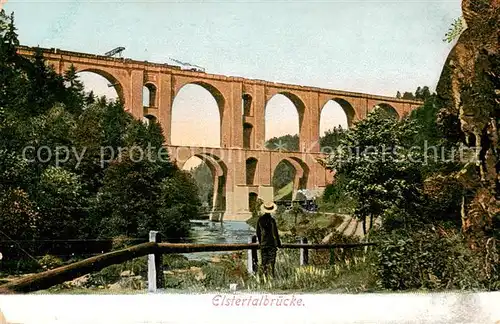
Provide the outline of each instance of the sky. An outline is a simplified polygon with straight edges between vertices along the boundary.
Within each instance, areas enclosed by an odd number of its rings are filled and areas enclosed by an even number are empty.
[[[100,54],[119,46],[125,47],[124,56],[133,59],[172,64],[171,57],[204,67],[208,73],[212,73],[334,89],[392,96],[398,91],[415,91],[416,87],[426,85],[434,89],[446,58],[453,45],[442,41],[454,19],[461,15],[460,0],[404,1],[314,1],[274,1],[228,1],[123,1],[119,0],[93,1],[65,0],[39,1],[8,0],[4,7],[7,12],[14,11],[20,40],[23,45],[45,47]],[[172,144],[183,145],[219,146],[219,116],[215,101],[208,92],[196,85],[187,85],[175,98],[173,108]],[[266,138],[298,133],[298,115],[292,103],[278,94],[266,105]],[[324,107],[321,119],[320,134],[336,125],[346,126],[345,114],[336,103],[330,102]],[[87,73],[80,73],[87,88],[103,94],[116,95],[103,78]]]

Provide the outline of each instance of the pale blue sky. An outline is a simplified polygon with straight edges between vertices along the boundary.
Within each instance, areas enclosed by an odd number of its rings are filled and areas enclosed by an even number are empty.
[[[273,81],[392,96],[398,91],[414,91],[418,86],[427,85],[434,88],[451,45],[442,41],[452,21],[461,15],[460,0],[445,1],[233,1],[36,1],[9,0],[5,6],[6,12],[15,11],[17,25],[22,43],[29,46],[55,47],[70,50],[94,53],[103,53],[117,46],[125,46],[124,56],[140,60],[173,63],[167,59],[172,57],[205,67],[207,72]],[[193,121],[204,130],[217,124],[217,111],[199,90],[194,87],[182,98],[178,98],[174,104],[174,119],[179,126]],[[280,97],[268,112],[271,120],[266,125],[266,138],[289,132],[297,132],[298,124],[295,111]],[[335,112],[336,105],[330,104],[333,108],[326,109],[322,130],[344,123],[343,116]],[[173,136],[187,127],[173,127]],[[218,139],[215,131],[210,140]],[[207,140],[207,135],[203,134],[200,139]],[[197,100],[190,100],[191,96],[198,96]]]

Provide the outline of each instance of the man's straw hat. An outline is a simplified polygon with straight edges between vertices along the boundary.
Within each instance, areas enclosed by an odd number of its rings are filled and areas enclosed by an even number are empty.
[[[263,203],[260,208],[261,212],[264,213],[272,213],[276,212],[277,208],[277,206],[274,202],[270,201]]]

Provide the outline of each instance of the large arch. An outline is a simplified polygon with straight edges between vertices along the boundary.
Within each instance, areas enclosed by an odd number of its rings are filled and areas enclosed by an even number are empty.
[[[305,132],[303,122],[305,110],[305,105],[301,98],[290,92],[282,91],[284,92],[279,92],[270,97],[265,106],[264,137],[267,143],[270,138],[285,136],[285,135],[298,136],[298,147],[294,148],[282,147],[282,149],[290,151],[300,151],[300,144],[303,139],[301,135]],[[289,116],[294,110],[297,114],[297,119],[298,123],[285,123],[282,116]]]
[[[111,74],[103,70],[92,68],[87,69],[77,70],[77,75],[80,80],[83,84],[85,91],[89,92],[91,91],[98,97],[105,96],[109,99],[114,100],[115,98],[119,100],[123,103],[125,103],[125,97],[122,84]],[[116,96],[112,95],[116,93]]]
[[[221,118],[221,121],[225,111],[225,100],[224,96],[220,90],[215,86],[209,83],[203,81],[197,80],[193,80],[191,81],[187,81],[176,87],[177,90],[174,90],[173,97],[173,101],[177,97],[181,90],[187,86],[192,85],[200,86],[201,87],[210,93],[215,100],[217,104]]]
[[[352,105],[346,100],[341,98],[334,97],[326,101],[326,103],[321,107],[320,112],[320,126],[322,121],[325,109],[334,109],[339,118],[341,117],[340,123],[335,124],[330,126],[337,126],[339,124],[344,128],[348,128],[352,127],[353,122],[356,118],[356,114],[354,109]],[[340,113],[339,115],[340,109],[343,113],[344,119]],[[320,129],[321,132],[321,126]]]
[[[290,157],[289,159],[295,161],[294,166],[301,169],[299,182],[298,185],[297,190],[300,189],[305,189],[309,186],[308,185],[310,170],[309,166],[304,161],[299,158],[295,157]]]
[[[285,187],[279,188],[275,194],[275,199],[280,200],[284,198],[289,196],[289,192],[291,192],[291,198],[293,201],[296,197],[298,190],[307,188],[309,173],[309,167],[303,161],[298,158],[294,157],[285,157],[280,160],[273,168],[273,174],[272,178],[273,186],[274,188],[276,184],[276,180],[282,182],[287,179],[276,179],[276,172],[282,165],[286,165],[294,171],[292,183],[288,183]]]
[[[198,158],[207,165],[211,172],[213,177],[213,185],[212,204],[211,208],[213,212],[214,211],[223,213],[226,209],[227,178],[228,178],[227,166],[225,164],[220,158],[212,154],[208,153],[195,153],[181,165],[181,169],[185,166],[187,161],[194,157]]]
[[[224,114],[225,101],[223,96],[215,87],[203,82],[193,82],[185,84],[179,88],[172,101],[171,138],[171,145],[214,147],[221,147],[223,141],[222,122]]]

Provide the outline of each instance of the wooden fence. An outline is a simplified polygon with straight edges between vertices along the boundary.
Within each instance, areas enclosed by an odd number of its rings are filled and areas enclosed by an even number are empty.
[[[156,231],[150,231],[149,242],[136,245],[112,252],[106,253],[64,266],[18,279],[0,286],[0,293],[26,293],[46,289],[58,284],[75,279],[88,273],[98,271],[108,266],[121,263],[139,257],[148,255],[148,292],[155,292],[160,288],[164,288],[164,282],[162,266],[162,255],[167,254],[226,251],[242,251],[247,250],[248,256],[248,273],[255,273],[257,269],[257,251],[259,247],[255,236],[249,237],[249,243],[235,244],[195,244],[173,243],[162,243],[160,233]],[[357,248],[376,245],[376,243],[314,244],[308,244],[306,238],[302,238],[298,244],[283,243],[281,248],[290,249],[300,249],[300,265],[308,265],[308,250],[315,249]]]

